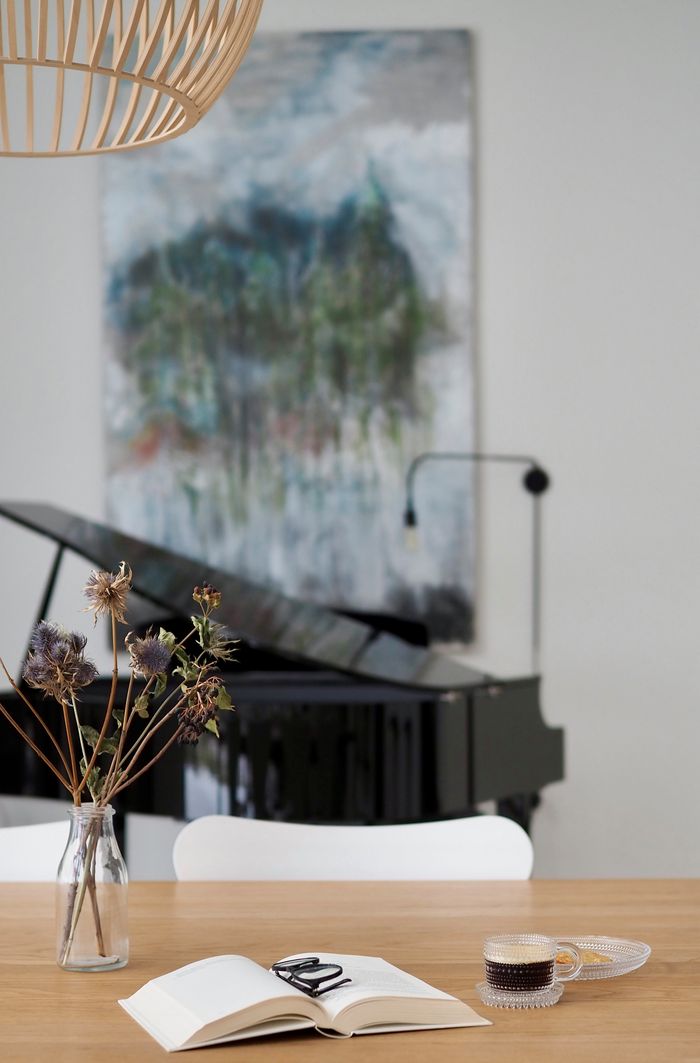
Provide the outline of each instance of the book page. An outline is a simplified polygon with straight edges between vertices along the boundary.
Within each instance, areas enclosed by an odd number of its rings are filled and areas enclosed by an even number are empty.
[[[303,1016],[315,1022],[321,1017],[316,1002],[303,993],[291,987],[253,961],[243,956],[223,955],[198,961],[150,981],[128,999],[119,1003],[162,1043],[167,1040],[170,1048],[198,1042],[203,1039],[223,1036],[274,1016]]]
[[[396,967],[379,957],[314,953],[323,962],[340,964],[343,969],[342,977],[351,977],[351,983],[325,993],[316,999],[327,1017],[317,1025],[343,1033],[357,1031],[363,1026],[375,1025],[377,1033],[381,1024],[388,1028],[408,1028],[412,1026],[483,1025],[489,1024],[463,1002]]]
[[[315,953],[322,962],[339,963],[343,969],[342,977],[351,977],[351,983],[325,993],[317,999],[330,1020],[352,1005],[362,1001],[385,998],[410,997],[450,1000],[454,998],[407,973],[378,957]]]

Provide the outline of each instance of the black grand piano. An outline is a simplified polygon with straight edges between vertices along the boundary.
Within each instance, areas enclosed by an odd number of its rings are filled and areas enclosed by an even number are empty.
[[[0,502],[0,516],[55,542],[56,550],[36,619],[47,617],[64,551],[72,551],[98,568],[113,570],[125,559],[133,569],[133,589],[141,606],[141,624],[160,623],[170,627],[191,615],[191,588],[206,581],[221,589],[224,602],[216,617],[240,640],[237,661],[224,677],[238,711],[225,715],[221,739],[206,734],[196,747],[176,747],[124,795],[122,811],[148,812],[184,818],[214,812],[306,822],[383,824],[468,815],[486,801],[527,828],[542,787],[563,777],[563,732],[544,723],[539,706],[539,676],[508,679],[476,671],[427,646],[413,627],[388,618],[362,618],[299,601],[49,505],[23,502]],[[25,757],[8,725],[1,745],[5,790],[57,797],[54,781],[35,756]],[[103,706],[108,679],[95,681],[83,697],[85,708]],[[3,694],[3,702],[19,713],[17,699]]]

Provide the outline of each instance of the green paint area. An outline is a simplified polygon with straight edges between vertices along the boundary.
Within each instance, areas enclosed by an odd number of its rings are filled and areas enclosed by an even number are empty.
[[[372,178],[328,218],[303,216],[254,199],[244,223],[235,226],[228,220],[197,227],[181,238],[148,251],[111,279],[109,310],[116,334],[116,355],[131,381],[137,402],[123,434],[120,461],[146,460],[162,445],[189,453],[218,444],[227,449],[243,482],[276,454],[314,454],[328,447],[353,450],[355,459],[362,460],[371,427],[389,447],[399,447],[406,424],[430,425],[431,397],[419,388],[419,362],[431,347],[449,340],[441,305],[427,296],[408,251],[401,245],[390,202],[377,179]]]

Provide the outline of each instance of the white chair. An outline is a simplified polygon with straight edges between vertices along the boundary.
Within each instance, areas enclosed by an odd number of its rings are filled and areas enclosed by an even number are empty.
[[[182,829],[174,844],[173,861],[178,880],[401,880],[426,880],[527,879],[532,872],[533,850],[529,836],[518,824],[504,817],[488,815],[424,823],[381,826],[333,826],[297,824],[214,815],[196,819]]]
[[[69,824],[67,818],[63,821],[0,828],[0,881],[8,882],[55,881],[58,866],[68,840]]]
[[[68,839],[70,803],[57,799],[1,794],[0,799],[0,881],[55,881],[58,865]]]
[[[0,827],[11,827],[61,821],[68,825],[68,812],[72,806],[70,802],[58,799],[19,795],[0,794]]]

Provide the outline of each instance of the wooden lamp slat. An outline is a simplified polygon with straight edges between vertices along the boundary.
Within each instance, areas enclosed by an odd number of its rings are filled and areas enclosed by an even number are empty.
[[[5,69],[3,64],[0,64],[0,135],[2,142],[2,149],[7,153],[10,149],[10,138],[5,79]],[[3,40],[2,13],[0,10],[0,53],[4,52]]]
[[[173,99],[166,107],[164,112],[160,120],[151,133],[151,139],[156,139],[168,131],[173,115],[177,112],[179,105],[177,101]]]
[[[17,28],[16,21],[15,0],[7,0],[8,36],[8,43],[9,57],[16,60],[18,58],[17,43]]]
[[[117,78],[111,78],[109,84],[103,110],[102,116],[94,139],[91,146],[91,151],[97,151],[103,148],[104,144],[113,116],[119,84]]]
[[[162,0],[160,7],[150,34],[144,45],[134,72],[139,77],[145,76],[146,70],[159,43],[163,38],[166,26],[171,16],[174,0]]]
[[[230,45],[227,39],[218,57],[210,64],[209,69],[202,74],[197,84],[197,102],[204,113],[218,96],[242,60],[254,31],[256,23],[256,14],[250,5],[239,16],[240,21],[236,25],[236,32]]]
[[[110,27],[114,4],[114,0],[105,0],[100,22],[94,42],[89,54],[89,62],[92,67],[96,67],[99,64]]]
[[[198,85],[198,101],[203,113],[207,111],[220,94],[228,81],[242,61],[253,34],[257,20],[257,15],[250,4],[248,10],[244,12],[243,24],[239,26],[231,50],[224,55],[220,55],[207,72],[202,76]]]
[[[221,40],[226,31],[235,20],[237,12],[237,0],[230,0],[214,33],[208,32],[209,41],[206,45],[201,57],[201,64],[208,69],[212,60],[216,58]],[[196,69],[192,71],[179,87],[186,92],[200,81],[202,76],[198,64]]]
[[[256,26],[263,0],[4,0],[0,6],[0,155],[66,155],[128,149],[173,138],[195,125],[220,94],[241,61]],[[24,66],[23,83],[24,139],[13,148],[6,68]],[[42,130],[41,113],[50,108],[54,112],[50,135]],[[36,74],[40,67],[56,71],[53,94],[47,81]],[[78,92],[67,92],[66,77],[81,76],[82,86]],[[62,139],[62,128],[71,122],[71,137]],[[122,94],[118,89],[127,82],[130,89]]]
[[[198,0],[187,0],[186,4],[176,29],[171,35],[168,46],[154,72],[153,77],[156,82],[164,81],[168,68],[175,57],[192,21],[196,16],[198,5]]]
[[[73,61],[75,46],[77,38],[82,6],[82,0],[72,0],[71,12],[69,19],[68,30],[63,57],[63,62],[66,67],[70,67]]]
[[[46,55],[48,31],[48,0],[40,0],[39,13],[38,39],[37,42],[37,58],[41,63],[46,59]]]
[[[10,148],[10,140],[8,114],[5,81],[4,70],[4,66],[0,66],[0,132],[3,151],[9,152]]]
[[[208,4],[196,29],[188,43],[184,55],[168,79],[170,85],[177,85],[179,81],[189,69],[191,63],[195,60],[198,50],[202,43],[211,20],[215,16],[218,5],[218,0],[209,0]]]
[[[93,74],[88,72],[85,76],[81,108],[71,150],[76,153],[80,151],[86,131],[93,85]],[[94,0],[86,0],[86,54],[91,54],[94,41]]]
[[[57,70],[54,115],[51,148],[51,152],[58,152],[60,141],[63,113],[63,104],[65,81],[65,70],[60,66]],[[63,0],[56,0],[56,27],[57,51],[60,55],[64,48],[64,33],[65,33]]]
[[[143,7],[146,0],[135,0],[127,27],[123,37],[120,42],[119,49],[114,61],[114,67],[118,70],[123,70],[139,26],[139,22],[141,18]]]
[[[126,143],[129,129],[132,123],[137,110],[142,89],[140,84],[134,83],[126,109],[119,129],[112,142],[112,146],[117,147]]]
[[[32,152],[34,147],[34,84],[33,65],[27,64],[25,71],[25,96],[26,118],[26,147],[28,152]],[[24,20],[25,54],[27,58],[33,57],[32,25],[31,10],[31,0],[24,0]]]
[[[164,97],[154,89],[151,99],[144,112],[142,119],[129,139],[129,143],[134,144],[142,140],[147,138],[147,130],[155,118],[158,106]]]

